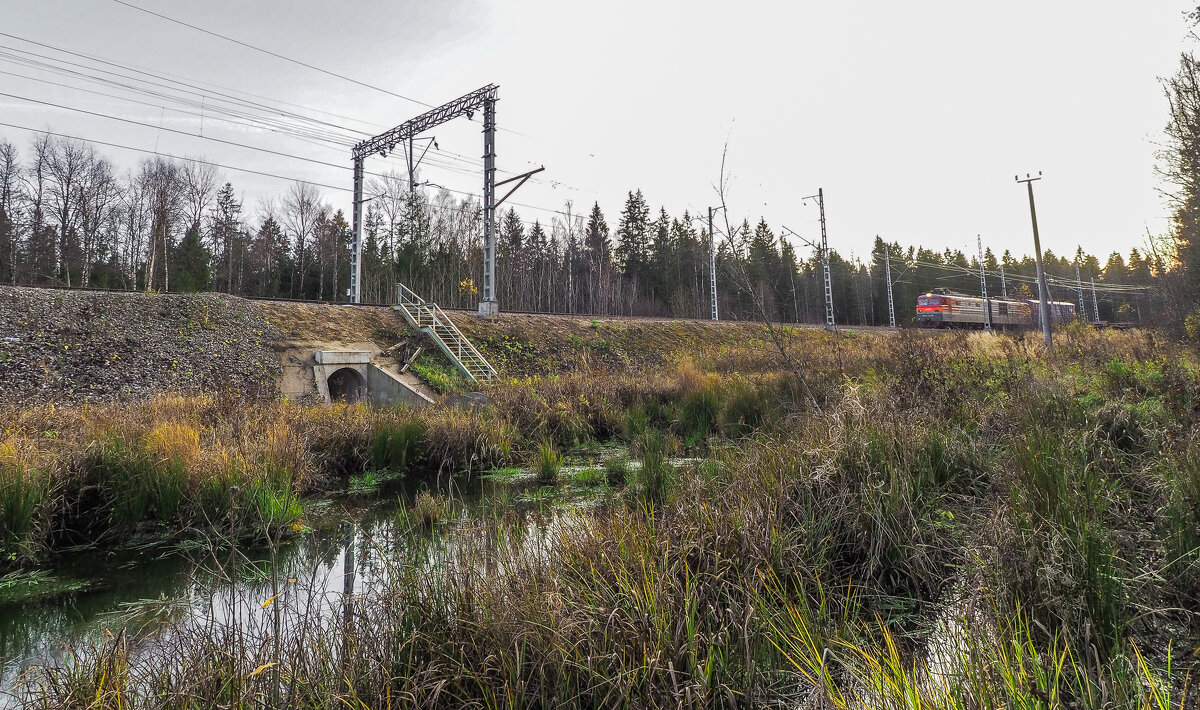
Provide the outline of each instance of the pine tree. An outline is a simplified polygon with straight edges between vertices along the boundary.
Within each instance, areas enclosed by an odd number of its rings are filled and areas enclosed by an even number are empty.
[[[503,215],[497,247],[497,278],[501,282],[502,298],[505,303],[515,304],[521,297],[517,295],[524,288],[525,270],[524,266],[525,232],[524,225],[516,211],[511,208]]]

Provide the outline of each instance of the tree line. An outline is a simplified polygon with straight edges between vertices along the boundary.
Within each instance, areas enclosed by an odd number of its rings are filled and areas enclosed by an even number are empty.
[[[39,133],[24,150],[0,139],[0,283],[182,292],[215,291],[247,296],[345,301],[349,285],[351,233],[347,218],[312,183],[294,182],[277,197],[248,209],[216,167],[202,161],[150,158],[122,173],[90,143]],[[630,191],[612,226],[598,203],[580,212],[569,202],[549,219],[528,221],[512,208],[499,215],[496,262],[497,297],[503,309],[566,313],[709,318],[709,232],[698,215],[654,211],[640,190]],[[362,297],[365,302],[394,302],[397,282],[446,307],[475,307],[482,264],[482,208],[477,198],[411,188],[406,175],[386,174],[367,183],[362,258]],[[825,311],[822,261],[814,249],[800,249],[767,223],[745,221],[716,228],[718,305],[722,318],[824,323]],[[889,254],[897,324],[911,323],[916,296],[937,286],[964,293],[979,293],[978,261],[960,251],[900,245],[877,237],[870,255],[848,257],[831,248],[829,257],[835,315],[838,324],[888,324],[884,253]],[[1086,289],[1085,308],[1093,318],[1090,279],[1099,282],[1099,319],[1135,321],[1143,307],[1152,312],[1154,295],[1112,290],[1105,284],[1156,286],[1173,263],[1134,249],[1126,256],[1113,252],[1103,263],[1080,250],[1070,257],[1045,253],[1046,273],[1073,284],[1077,260]],[[989,294],[1035,295],[1033,258],[984,254]],[[1055,300],[1077,301],[1077,290],[1057,283],[1050,289]]]

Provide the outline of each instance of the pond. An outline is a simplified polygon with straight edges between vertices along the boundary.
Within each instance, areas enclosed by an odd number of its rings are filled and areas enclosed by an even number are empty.
[[[171,623],[261,624],[276,599],[287,609],[315,610],[322,615],[342,612],[347,591],[362,596],[384,585],[397,564],[435,565],[471,538],[517,533],[532,555],[552,540],[555,526],[568,525],[590,507],[607,504],[614,496],[596,462],[622,454],[618,449],[570,455],[556,485],[543,486],[525,469],[506,469],[452,482],[416,483],[375,473],[353,478],[344,494],[304,502],[306,529],[273,549],[263,546],[244,549],[227,541],[207,539],[164,545],[131,546],[117,551],[83,551],[61,555],[48,569],[0,576],[0,706],[15,703],[22,676],[33,666],[70,662],[69,649],[88,648],[89,644],[123,633],[134,643],[149,642]]]

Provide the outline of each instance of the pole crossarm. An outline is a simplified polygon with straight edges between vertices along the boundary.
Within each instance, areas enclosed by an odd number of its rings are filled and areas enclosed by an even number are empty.
[[[423,132],[460,116],[473,114],[476,110],[482,110],[487,102],[495,102],[498,88],[495,84],[490,84],[428,111],[372,138],[367,139],[355,145],[352,151],[354,159],[360,160],[373,153],[386,154],[402,142]]]
[[[514,193],[531,177],[536,174],[545,170],[544,166],[527,172],[495,183],[496,187],[519,180],[517,184],[508,191],[505,195],[495,202],[495,207],[499,207],[504,201]]]

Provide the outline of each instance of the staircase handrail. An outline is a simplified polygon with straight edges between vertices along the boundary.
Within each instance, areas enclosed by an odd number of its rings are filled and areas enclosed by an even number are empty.
[[[461,361],[464,347],[482,367],[488,377],[493,377],[498,373],[436,303],[428,302],[402,283],[398,283],[398,302],[412,321],[420,327],[429,328],[433,335],[449,350],[450,345],[435,332],[438,325],[448,328],[453,334],[458,352],[456,356]],[[422,316],[427,316],[432,323],[427,326],[421,326]],[[409,307],[414,306],[415,314]]]

